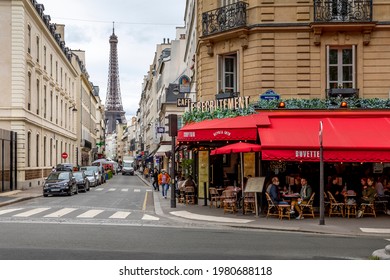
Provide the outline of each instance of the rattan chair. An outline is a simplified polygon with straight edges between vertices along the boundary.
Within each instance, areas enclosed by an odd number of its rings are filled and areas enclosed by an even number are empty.
[[[237,200],[237,196],[235,191],[229,190],[225,190],[223,193],[223,197],[224,197],[223,201],[224,215],[226,212],[230,212],[233,213],[237,212],[237,205],[236,207]]]
[[[255,210],[255,195],[257,195],[253,192],[244,192],[243,209],[243,213],[244,215],[249,212],[252,212],[252,214]]]
[[[219,201],[220,203],[220,196],[216,188],[209,188],[210,198],[210,209],[215,203],[215,207],[219,207],[218,204]]]
[[[313,192],[308,202],[306,203],[302,203],[299,205],[301,209],[302,213],[302,216],[312,216],[313,219],[315,217],[314,212],[313,205],[315,193]],[[305,214],[305,211],[309,211],[307,212]]]
[[[191,204],[195,204],[195,190],[193,186],[186,186],[185,189],[185,201],[186,205]]]
[[[278,206],[274,203],[269,194],[267,192],[265,193],[268,205],[267,213],[266,218],[268,218],[270,216],[275,216],[279,217],[279,210]]]
[[[328,195],[330,203],[329,208],[329,217],[331,217],[333,215],[341,215],[343,218],[344,216],[344,202],[337,202],[336,200],[330,191],[328,191]]]

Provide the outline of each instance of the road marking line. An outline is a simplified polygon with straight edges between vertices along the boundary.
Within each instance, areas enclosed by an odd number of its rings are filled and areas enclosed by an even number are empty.
[[[14,217],[27,217],[40,213],[49,209],[51,208],[37,208],[35,209],[34,209],[24,212],[14,215]]]
[[[160,218],[156,217],[150,215],[144,214],[142,218],[142,220],[153,220],[155,221],[160,220],[158,219]]]
[[[390,233],[390,228],[361,228],[359,229],[363,232],[370,233],[382,233],[380,234],[386,233],[386,234]]]
[[[102,191],[104,189],[102,188],[99,188],[95,189],[95,191]]]
[[[146,210],[146,206],[148,194],[146,191],[144,200],[143,204],[142,211],[145,211]]]
[[[79,218],[92,218],[103,212],[103,210],[89,210],[84,213],[76,217]]]
[[[45,217],[49,217],[56,218],[61,217],[74,211],[78,209],[74,208],[64,208],[62,209],[61,209],[55,212],[44,216]]]
[[[110,216],[109,218],[120,219],[125,219],[129,214],[130,216],[131,212],[121,211],[117,211],[117,212]]]
[[[386,241],[390,241],[390,239],[385,239]]]
[[[147,192],[151,192],[153,191],[149,189],[147,190],[145,191]]]
[[[117,190],[115,188],[111,188],[107,191],[111,192]]]
[[[8,209],[2,210],[0,211],[0,215],[6,214],[9,213],[20,210],[24,209],[22,208],[16,208],[12,209]]]
[[[128,192],[129,189],[121,189],[122,192]]]
[[[134,192],[141,192],[141,190],[139,189],[134,189]]]
[[[214,222],[237,223],[241,224],[253,222],[255,220],[244,219],[240,219],[221,217],[216,216],[204,215],[194,214],[187,211],[172,211],[174,212],[170,212],[170,214],[180,217],[197,220],[209,221]]]

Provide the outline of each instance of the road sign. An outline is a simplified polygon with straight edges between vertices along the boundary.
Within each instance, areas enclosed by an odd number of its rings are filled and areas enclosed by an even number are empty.
[[[165,127],[157,127],[157,133],[165,133]]]
[[[68,154],[65,152],[64,151],[61,155],[61,156],[63,159],[67,159],[68,158]]]

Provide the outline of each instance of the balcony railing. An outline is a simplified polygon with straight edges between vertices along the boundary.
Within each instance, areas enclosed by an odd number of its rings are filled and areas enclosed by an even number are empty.
[[[368,22],[372,21],[372,0],[314,0],[314,21],[317,22]]]
[[[359,94],[359,89],[351,88],[335,88],[333,89],[327,89],[328,98],[329,97],[355,97],[357,98]]]
[[[240,1],[239,2],[229,5],[210,11],[206,12],[202,14],[202,18],[203,36],[209,35],[234,29],[238,27],[246,26],[247,18],[247,3]]]
[[[241,94],[238,92],[221,92],[215,95],[216,100],[217,99],[224,99],[237,97]]]

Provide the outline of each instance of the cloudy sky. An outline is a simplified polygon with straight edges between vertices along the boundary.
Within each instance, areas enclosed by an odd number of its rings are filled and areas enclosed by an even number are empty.
[[[58,23],[65,24],[65,38],[66,46],[72,49],[86,50],[86,67],[90,77],[90,81],[95,85],[100,87],[100,96],[104,104],[106,99],[110,47],[109,38],[112,33],[112,22],[115,22],[115,33],[118,37],[118,50],[120,85],[123,106],[128,120],[130,116],[135,115],[140,99],[143,78],[153,60],[157,44],[162,43],[163,38],[175,39],[176,27],[184,25],[185,0],[59,0],[37,0],[46,7],[44,13],[50,15],[52,23]]]

